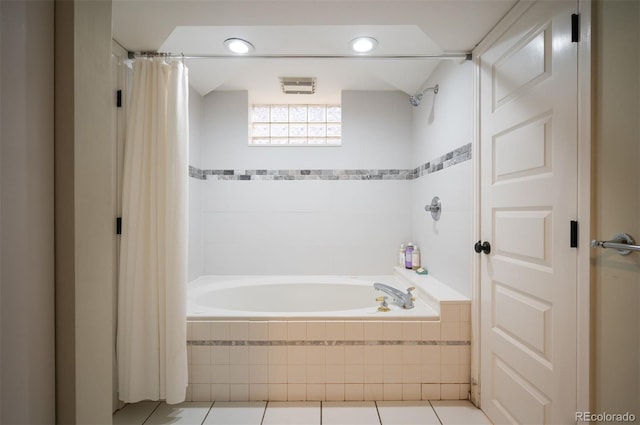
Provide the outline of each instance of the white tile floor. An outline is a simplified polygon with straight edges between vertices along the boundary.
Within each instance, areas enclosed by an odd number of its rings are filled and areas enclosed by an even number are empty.
[[[176,405],[169,405],[159,402],[142,402],[128,405],[114,414],[113,425],[159,425],[163,424],[200,425],[387,425],[479,425],[492,424],[482,412],[467,401],[433,401],[399,402],[384,401],[386,402],[213,402],[189,402]]]

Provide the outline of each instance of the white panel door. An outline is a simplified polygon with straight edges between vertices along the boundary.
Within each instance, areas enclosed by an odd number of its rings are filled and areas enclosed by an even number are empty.
[[[577,249],[570,247],[570,221],[577,217],[577,44],[571,42],[571,14],[575,11],[576,1],[539,1],[530,5],[480,56],[480,87],[481,239],[491,243],[491,252],[481,256],[481,407],[494,423],[558,424],[575,422],[576,398],[576,280]]]

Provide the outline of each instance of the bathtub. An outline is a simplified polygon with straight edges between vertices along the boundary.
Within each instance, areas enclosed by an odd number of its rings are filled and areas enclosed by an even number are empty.
[[[267,320],[272,319],[320,319],[359,318],[363,320],[380,320],[403,319],[438,320],[438,312],[424,301],[417,291],[414,309],[405,309],[393,303],[392,297],[388,297],[390,312],[379,312],[376,297],[389,295],[373,288],[373,282],[385,283],[405,292],[409,285],[394,276],[324,276],[202,276],[191,282],[188,287],[187,314],[190,320],[235,319]]]
[[[188,284],[187,344],[189,375],[187,401],[354,401],[467,399],[470,389],[470,348],[471,344],[470,301],[430,276],[419,276],[410,271],[395,267],[393,275],[373,276],[203,276]],[[391,312],[378,312],[376,298],[385,294],[373,288],[373,282],[381,282],[402,290],[415,285],[415,308],[405,310],[390,302]]]

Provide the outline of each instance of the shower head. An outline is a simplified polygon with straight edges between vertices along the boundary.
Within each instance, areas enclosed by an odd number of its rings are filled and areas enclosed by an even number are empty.
[[[437,94],[439,90],[439,84],[437,84],[433,87],[425,88],[423,91],[415,95],[409,97],[409,100],[412,106],[416,107],[420,105],[422,99],[425,92],[430,91],[430,90],[434,92],[434,94]]]
[[[421,93],[417,95],[413,95],[409,97],[409,100],[412,106],[416,107],[419,106],[420,103],[423,96],[423,94]]]

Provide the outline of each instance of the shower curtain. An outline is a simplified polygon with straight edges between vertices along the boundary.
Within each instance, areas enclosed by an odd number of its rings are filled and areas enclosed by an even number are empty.
[[[165,58],[139,58],[134,63],[124,154],[122,227],[118,292],[117,359],[120,400],[127,402],[163,399],[172,404],[184,401],[188,382],[186,340],[186,321],[188,166],[188,73],[183,63]]]

